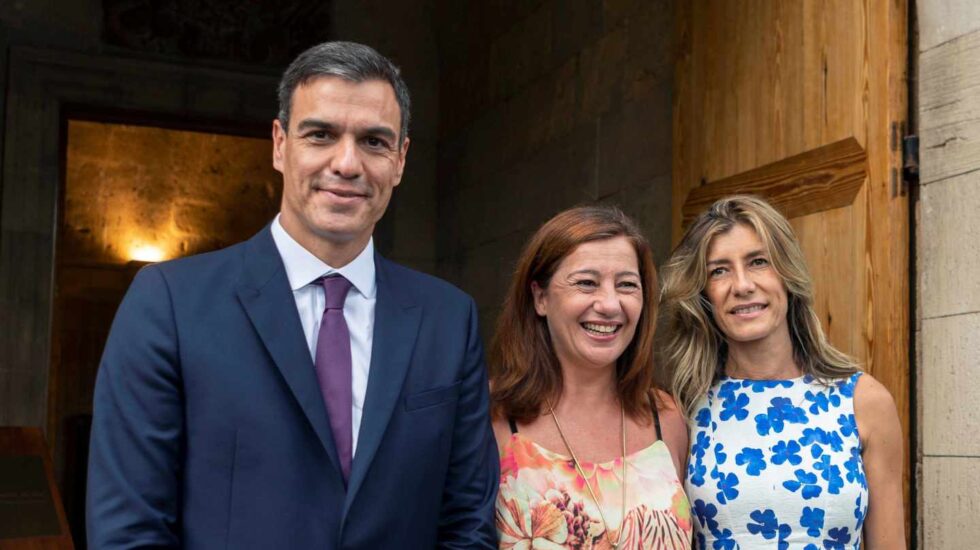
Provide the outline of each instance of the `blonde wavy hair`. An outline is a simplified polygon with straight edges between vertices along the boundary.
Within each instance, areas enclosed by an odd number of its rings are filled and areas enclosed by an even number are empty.
[[[734,195],[719,200],[693,221],[662,270],[661,312],[665,336],[660,347],[661,360],[671,377],[672,393],[686,415],[691,416],[696,402],[722,373],[727,357],[727,341],[716,323],[705,290],[708,278],[707,255],[712,238],[731,230],[737,223],[752,228],[766,247],[770,261],[786,288],[788,301],[787,320],[795,359],[802,372],[823,383],[847,377],[859,370],[857,363],[851,358],[833,347],[827,340],[814,309],[812,281],[797,239],[788,221],[767,202],[754,196]]]

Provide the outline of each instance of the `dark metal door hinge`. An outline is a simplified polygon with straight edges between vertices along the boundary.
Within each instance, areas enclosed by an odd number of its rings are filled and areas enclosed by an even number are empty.
[[[906,195],[911,186],[917,186],[919,182],[919,137],[915,134],[910,134],[903,137],[902,175],[901,194]]]

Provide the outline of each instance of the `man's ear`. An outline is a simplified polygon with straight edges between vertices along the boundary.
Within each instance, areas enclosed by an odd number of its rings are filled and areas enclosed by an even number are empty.
[[[279,119],[274,119],[272,127],[273,157],[273,167],[281,173],[283,172],[285,151],[284,151],[286,139],[286,130],[282,125]]]
[[[394,180],[393,187],[399,185],[402,178],[403,173],[407,157],[407,153],[409,148],[410,140],[407,136],[401,143],[398,155],[396,172]]]
[[[531,289],[534,300],[535,311],[540,316],[544,317],[547,313],[547,295],[546,290],[540,287],[540,285],[535,281],[531,281]]]

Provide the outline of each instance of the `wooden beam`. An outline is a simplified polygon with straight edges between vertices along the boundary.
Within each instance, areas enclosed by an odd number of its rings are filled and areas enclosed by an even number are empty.
[[[733,194],[749,194],[761,196],[770,202],[788,218],[792,218],[850,205],[867,177],[867,153],[853,136],[845,139],[757,168],[697,187],[688,194],[682,209],[682,224],[685,228],[702,212],[718,199]]]

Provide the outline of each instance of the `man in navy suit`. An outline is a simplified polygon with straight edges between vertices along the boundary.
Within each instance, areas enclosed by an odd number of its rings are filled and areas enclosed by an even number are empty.
[[[142,547],[315,549],[442,548],[495,548],[494,510],[499,466],[488,414],[488,389],[473,300],[449,284],[389,262],[375,253],[371,235],[402,175],[408,148],[409,94],[395,67],[373,49],[354,43],[333,42],[319,45],[301,54],[285,72],[279,88],[280,114],[273,124],[273,163],[285,180],[280,215],[250,240],[220,251],[150,266],[140,271],[119,308],[104,353],[96,385],[88,483],[88,534],[90,548]]]

